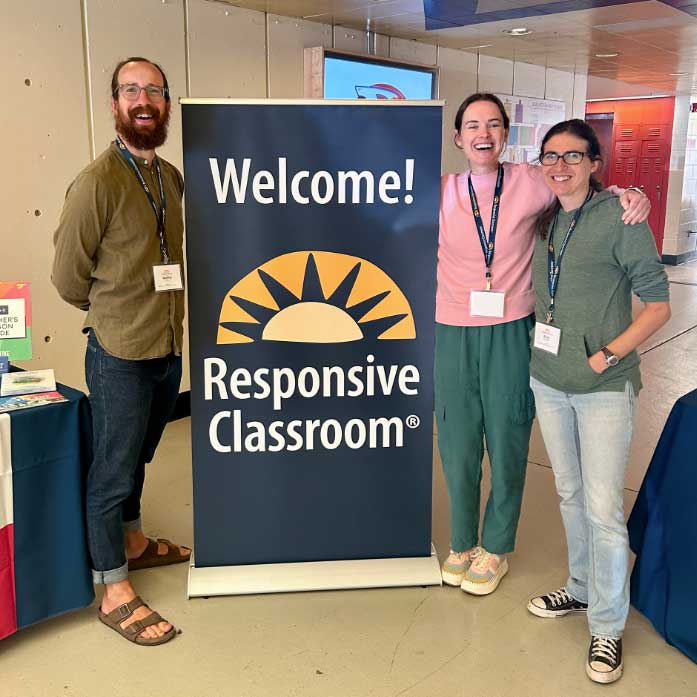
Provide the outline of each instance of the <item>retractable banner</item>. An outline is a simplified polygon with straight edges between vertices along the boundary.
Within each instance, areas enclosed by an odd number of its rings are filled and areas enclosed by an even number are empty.
[[[183,107],[196,567],[431,556],[431,506],[434,314],[441,143],[441,105],[436,102],[392,104],[184,100]]]

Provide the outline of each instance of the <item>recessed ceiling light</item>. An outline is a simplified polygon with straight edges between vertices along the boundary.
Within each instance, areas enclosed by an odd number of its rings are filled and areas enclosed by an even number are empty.
[[[522,36],[531,34],[533,31],[525,27],[512,28],[512,29],[505,30],[502,32],[510,36]]]
[[[466,50],[481,49],[491,47],[494,45],[492,44],[484,44],[482,45],[467,46],[462,48],[462,50]]]
[[[669,76],[684,76],[689,74],[686,72],[675,72],[673,73],[669,73]]]
[[[595,56],[597,58],[618,58],[616,57],[620,55],[617,51],[609,51],[606,53],[596,53]]]

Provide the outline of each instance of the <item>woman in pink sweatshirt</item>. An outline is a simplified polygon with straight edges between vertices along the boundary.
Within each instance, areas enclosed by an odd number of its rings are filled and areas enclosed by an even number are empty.
[[[533,326],[534,298],[531,269],[536,217],[554,198],[544,183],[539,166],[498,162],[508,135],[509,119],[500,100],[490,93],[471,94],[461,105],[456,115],[454,141],[468,159],[470,169],[460,174],[443,176],[441,200],[436,315],[435,398],[439,446],[450,502],[451,551],[442,568],[443,582],[480,596],[493,592],[509,569],[505,555],[513,550],[520,511],[534,409],[533,396],[529,386],[530,330]],[[650,205],[641,192],[628,192],[622,196],[625,223],[645,221]],[[485,437],[491,468],[491,488],[480,537],[479,522],[481,476]]]

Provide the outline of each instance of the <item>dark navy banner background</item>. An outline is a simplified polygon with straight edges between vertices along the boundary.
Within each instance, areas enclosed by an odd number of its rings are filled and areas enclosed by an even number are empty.
[[[196,567],[275,562],[418,556],[430,555],[435,277],[440,186],[441,107],[436,105],[242,104],[183,104],[194,500]],[[218,343],[221,308],[230,306],[231,289],[251,272],[260,286],[256,269],[275,258],[293,252],[329,252],[361,259],[380,268],[388,278],[379,291],[403,292],[412,314],[417,338],[387,339],[365,329],[363,339],[330,343],[263,339],[252,330],[261,328],[249,317],[248,343]],[[209,430],[216,413],[240,410],[242,440],[249,434],[245,425],[255,420],[268,426],[274,421],[334,420],[343,426],[349,421],[399,417],[403,425],[403,446],[380,447],[351,448],[344,442],[333,450],[321,445],[317,428],[313,450],[307,449],[305,425],[300,430],[305,443],[299,450],[268,451],[273,439],[267,435],[265,452],[217,452],[212,445]],[[272,399],[234,398],[229,385],[232,371],[289,368],[295,376],[307,366],[349,368],[368,365],[402,368],[416,366],[420,380],[408,382],[419,394],[403,394],[395,378],[391,395],[359,396],[291,396],[276,410]],[[291,195],[291,177],[300,170],[332,172],[369,170],[375,178],[375,203],[369,203],[361,186],[362,203],[298,203]],[[218,203],[209,158],[217,158],[222,179],[228,157],[234,159],[239,174],[245,158],[251,158],[245,203],[237,204],[231,183],[224,203]],[[254,173],[266,169],[277,178],[278,158],[287,158],[287,203],[278,203],[278,190],[264,189],[261,194],[275,199],[271,204],[259,203],[251,193]],[[211,399],[205,399],[204,361],[213,358],[226,365],[226,400],[214,385]],[[400,200],[394,205],[380,200],[377,181],[388,169],[400,173],[402,189],[388,192]],[[338,284],[329,282],[322,254],[314,255],[324,296],[313,299],[322,305]],[[215,430],[221,445],[233,447],[233,418],[221,418]],[[405,189],[405,160],[414,160],[413,189]],[[293,274],[276,272],[275,298]],[[251,394],[262,389],[253,382],[241,390]],[[300,184],[301,195],[309,195],[309,180]],[[381,317],[381,302],[368,316]],[[344,305],[348,314],[357,301],[355,297]],[[279,310],[267,301],[267,316]],[[256,314],[261,326],[268,317]],[[365,262],[357,274],[368,273]]]

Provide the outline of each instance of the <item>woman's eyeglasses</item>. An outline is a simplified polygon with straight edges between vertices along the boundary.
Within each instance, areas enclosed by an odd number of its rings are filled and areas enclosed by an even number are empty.
[[[568,151],[560,154],[552,151],[547,151],[540,158],[540,163],[545,166],[551,166],[557,163],[560,158],[568,165],[579,165],[587,153],[576,151]]]

